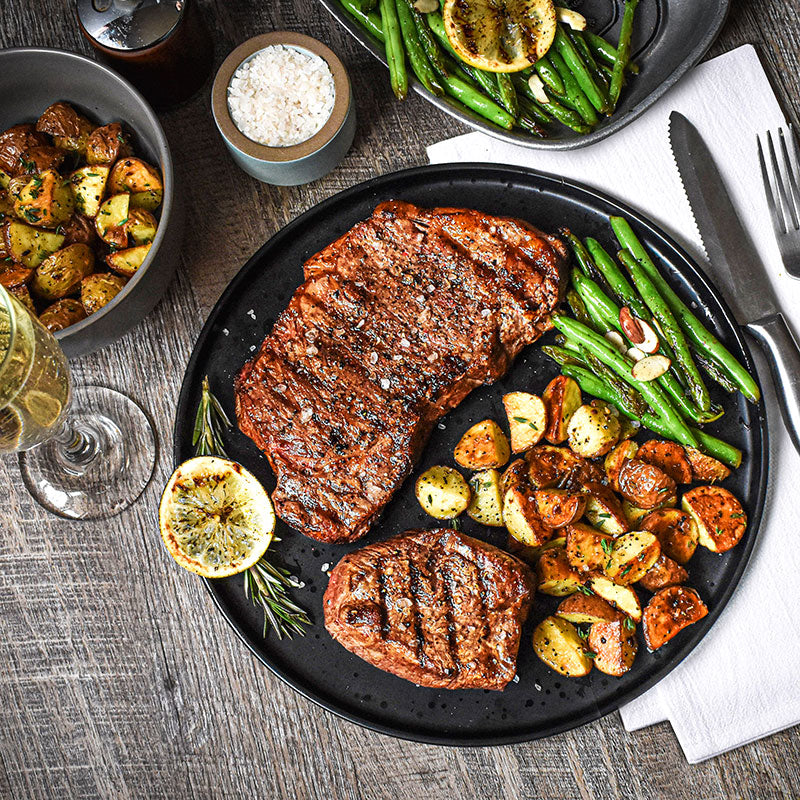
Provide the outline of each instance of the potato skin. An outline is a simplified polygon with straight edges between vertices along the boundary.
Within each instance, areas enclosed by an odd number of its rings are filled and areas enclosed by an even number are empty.
[[[670,586],[684,583],[688,578],[688,572],[680,565],[662,552],[658,559],[639,581],[639,585],[646,590],[654,593],[660,589]]]
[[[64,236],[63,246],[78,243],[94,246],[97,241],[97,236],[94,227],[93,221],[78,213],[74,213],[67,222],[59,227]]]
[[[699,543],[713,552],[720,553],[726,552],[738,544],[746,531],[747,517],[738,499],[728,490],[718,486],[699,486],[690,490],[683,496],[682,506],[693,518],[697,524]]]
[[[637,459],[631,459],[624,462],[619,471],[618,480],[619,490],[623,497],[633,504],[641,508],[650,509],[662,505],[667,501],[676,496],[676,486],[675,481],[657,467]]]
[[[659,468],[677,484],[687,484],[692,482],[693,477],[692,466],[683,447],[674,442],[653,439],[642,444],[637,453],[636,458]]]
[[[638,623],[642,617],[642,610],[638,595],[631,587],[618,584],[603,574],[594,574],[589,576],[587,583],[588,588],[617,609]]]
[[[47,170],[36,176],[32,177],[19,192],[14,203],[15,214],[22,220],[35,227],[54,228],[58,225],[67,221],[72,215],[74,208],[74,201],[69,182],[54,170]]]
[[[528,464],[528,478],[532,486],[537,489],[550,488],[566,480],[573,485],[578,486],[591,481],[602,481],[603,474],[599,467],[574,453],[567,448],[543,444],[539,444],[525,454],[525,458]]]
[[[7,289],[8,293],[16,298],[21,303],[35,316],[36,314],[36,310],[32,298],[26,284],[21,284]],[[0,274],[0,279],[3,277]]]
[[[590,629],[587,643],[590,650],[595,653],[594,666],[603,673],[617,677],[621,676],[631,669],[638,649],[638,645],[635,635],[635,627],[627,620],[617,619],[612,621],[598,622],[594,623]]]
[[[596,622],[611,621],[622,619],[624,615],[599,596],[594,594],[577,593],[564,598],[557,608],[556,615],[576,624],[591,624]]]
[[[610,484],[614,489],[618,491],[618,478],[619,472],[624,462],[636,457],[639,447],[637,443],[629,440],[624,440],[614,447],[607,455],[604,462],[604,467]]]
[[[41,115],[36,124],[36,131],[53,136],[55,146],[65,150],[81,153],[85,152],[87,141],[95,126],[85,117],[77,112],[71,105],[61,102],[57,102],[50,105]]]
[[[16,176],[24,172],[19,160],[20,155],[30,148],[49,144],[42,134],[36,132],[33,125],[27,124],[18,124],[0,133],[0,169],[12,176]]]
[[[712,483],[719,480],[724,480],[731,474],[731,470],[721,462],[691,447],[686,447],[685,450],[687,458],[691,464],[694,480]]]
[[[64,151],[49,145],[36,145],[25,150],[19,157],[20,170],[26,174],[35,175],[48,170],[58,170],[65,157]]]
[[[93,314],[113,299],[125,287],[125,281],[120,276],[104,273],[95,273],[85,277],[81,283],[81,301],[87,314]]]
[[[524,459],[518,458],[509,464],[501,475],[500,490],[503,497],[509,489],[520,484],[528,485],[528,464]]]
[[[509,533],[506,540],[506,549],[511,553],[517,556],[535,567],[540,557],[548,550],[553,549],[558,549],[563,550],[567,540],[562,536],[553,538],[541,545],[534,547],[526,545],[516,539]]]
[[[660,590],[650,599],[643,613],[643,632],[648,649],[652,651],[658,649],[673,638],[683,629],[705,617],[708,613],[708,609],[695,590],[684,586],[672,586]]]
[[[60,249],[43,261],[35,271],[31,285],[34,294],[43,299],[53,301],[66,296],[77,290],[84,278],[92,273],[94,266],[94,253],[86,244],[75,244]]]
[[[542,553],[536,566],[537,590],[542,593],[552,596],[564,596],[575,593],[582,584],[582,577],[570,564],[563,549],[549,549]]]
[[[86,313],[82,304],[79,300],[72,298],[63,298],[45,309],[39,316],[40,322],[49,330],[54,333],[80,321],[86,318]]]
[[[486,419],[470,427],[461,438],[454,451],[454,459],[459,465],[468,469],[476,470],[501,467],[508,462],[510,455],[510,449],[508,441],[500,427],[492,420]]]
[[[561,528],[574,522],[582,516],[586,507],[586,495],[574,493],[559,489],[535,490],[534,494],[538,513],[546,525],[551,528]]]
[[[541,545],[553,537],[555,531],[546,524],[538,513],[535,492],[528,487],[518,485],[510,488],[503,497],[502,506],[502,520],[511,535],[516,539],[526,545],[534,547]]]
[[[121,192],[136,193],[155,192],[163,190],[163,183],[159,171],[139,158],[127,157],[119,160],[114,164],[109,177],[109,191],[111,194]]]
[[[657,509],[647,514],[639,523],[639,529],[651,531],[656,536],[661,544],[662,552],[668,557],[681,565],[687,564],[695,552],[698,542],[698,534],[697,525],[688,513],[676,508]]]
[[[581,389],[575,380],[567,376],[559,375],[550,382],[543,393],[542,398],[546,410],[547,426],[544,437],[553,444],[559,444],[567,439],[567,425],[572,415],[582,403]]]
[[[661,549],[658,540],[652,533],[644,531],[634,531],[622,535],[615,540],[605,570],[607,576],[621,585],[629,585],[641,579],[657,560],[661,553]]]
[[[578,572],[587,573],[604,569],[609,559],[613,546],[613,537],[582,523],[575,523],[566,528],[566,553],[569,564]]]
[[[109,165],[120,159],[131,155],[131,147],[120,123],[114,122],[94,129],[86,141],[86,159],[89,166],[98,164]]]
[[[27,285],[30,281],[34,273],[32,268],[12,262],[8,264],[0,264],[0,285],[7,289],[11,290]]]
[[[591,525],[607,534],[617,536],[630,531],[630,526],[619,500],[609,487],[597,482],[587,482],[583,487],[587,495],[587,500],[585,514]]]

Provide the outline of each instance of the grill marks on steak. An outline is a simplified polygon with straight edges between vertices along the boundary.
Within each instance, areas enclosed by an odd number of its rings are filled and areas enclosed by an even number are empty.
[[[503,689],[514,676],[522,626],[530,609],[533,591],[528,568],[511,555],[450,529],[411,531],[361,549],[344,557],[334,569],[324,598],[325,628],[347,649],[377,667],[424,686],[455,689],[462,688]]]
[[[474,387],[500,378],[520,349],[549,328],[549,314],[560,300],[566,251],[559,239],[544,235],[523,222],[457,209],[424,210],[402,202],[389,202],[305,264],[305,278],[256,355],[241,371],[236,383],[238,426],[265,452],[278,478],[273,498],[280,518],[299,531],[323,541],[352,541],[363,535],[410,471],[437,419],[458,404]]]

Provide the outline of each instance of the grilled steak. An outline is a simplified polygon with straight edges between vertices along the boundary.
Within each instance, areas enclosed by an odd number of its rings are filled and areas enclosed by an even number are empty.
[[[437,419],[456,406],[474,387],[501,378],[520,349],[538,338],[549,326],[549,315],[560,300],[566,261],[564,244],[523,222],[459,209],[424,210],[403,202],[389,202],[304,264],[305,280],[278,319],[255,357],[242,368],[235,385],[238,426],[265,452],[278,479],[273,497],[278,515],[293,528],[322,541],[353,541],[363,536],[411,470]]]
[[[531,606],[533,589],[528,568],[514,557],[494,547],[449,529],[408,532],[363,548],[344,557],[334,568],[323,600],[326,630],[344,647],[375,666],[423,686],[454,689],[469,688],[502,689],[514,678],[521,630]]]

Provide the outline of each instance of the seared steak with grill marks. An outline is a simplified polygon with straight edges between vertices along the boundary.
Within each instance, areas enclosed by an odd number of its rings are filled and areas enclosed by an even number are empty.
[[[475,387],[502,377],[521,348],[537,339],[549,326],[549,315],[561,299],[568,253],[561,241],[520,221],[456,209],[424,210],[403,202],[388,202],[304,265],[305,278],[254,358],[243,367],[235,383],[238,426],[265,452],[278,479],[273,497],[278,515],[293,528],[322,541],[353,541],[363,536],[411,470],[437,419],[456,406]]]
[[[494,547],[449,529],[408,532],[363,548],[344,557],[334,568],[323,600],[326,630],[344,647],[375,666],[423,686],[453,689],[471,688],[502,689],[514,678],[522,626],[529,612],[534,590],[528,568],[514,557]]]

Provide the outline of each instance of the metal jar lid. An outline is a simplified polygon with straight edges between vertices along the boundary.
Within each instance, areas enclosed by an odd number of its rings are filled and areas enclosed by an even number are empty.
[[[86,33],[97,42],[107,48],[125,51],[147,48],[166,38],[175,28],[183,15],[186,4],[185,0],[77,0],[77,11],[79,20]]]

